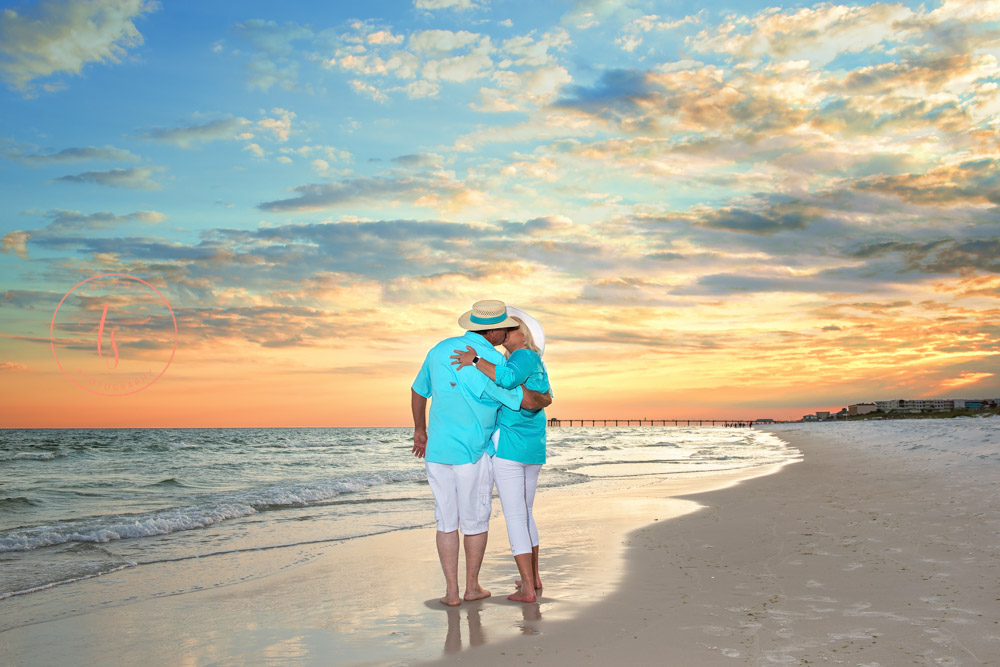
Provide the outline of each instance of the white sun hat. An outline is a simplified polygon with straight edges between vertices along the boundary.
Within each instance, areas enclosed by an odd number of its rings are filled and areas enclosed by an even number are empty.
[[[474,303],[472,309],[464,313],[458,320],[459,325],[466,330],[475,331],[517,327],[518,323],[509,317],[504,302],[496,300],[482,300]]]
[[[544,355],[545,343],[545,333],[540,323],[532,316],[522,310],[512,306],[507,306],[506,311],[508,318],[512,317],[516,317],[523,321],[529,330],[533,340],[539,351],[539,356]],[[514,325],[518,324],[515,321]]]

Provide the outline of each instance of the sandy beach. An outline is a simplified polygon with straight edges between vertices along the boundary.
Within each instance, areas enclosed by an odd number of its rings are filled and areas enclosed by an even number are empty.
[[[805,459],[774,474],[690,499],[703,506],[700,511],[631,532],[626,553],[629,572],[616,591],[569,622],[543,626],[539,636],[465,652],[449,661],[509,665],[513,657],[537,665],[583,664],[752,665],[787,664],[837,664],[877,667],[900,665],[1000,665],[1000,423],[973,424],[939,420],[892,424],[836,424],[779,426],[770,430],[802,450]]]
[[[995,664],[1000,656],[1000,516],[1000,442],[994,420],[962,420],[926,425],[831,424],[777,426],[773,432],[802,451],[804,460],[777,468],[636,484],[626,494],[613,479],[583,494],[571,487],[549,489],[537,499],[546,587],[538,605],[505,601],[515,574],[497,501],[482,581],[495,592],[491,599],[448,610],[437,602],[442,583],[430,526],[359,539],[149,566],[3,601],[0,651],[5,665],[146,663],[150,665],[327,664],[401,665],[435,661],[487,664],[613,664],[724,665],[728,664],[969,665]]]

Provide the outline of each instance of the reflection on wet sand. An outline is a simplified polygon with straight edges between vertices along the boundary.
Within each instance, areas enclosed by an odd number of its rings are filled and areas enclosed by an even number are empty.
[[[448,628],[443,651],[444,655],[457,653],[466,648],[483,645],[488,641],[483,626],[481,616],[484,604],[490,604],[490,602],[481,601],[473,604],[465,604],[460,607],[452,607],[446,608],[448,619]],[[542,619],[541,606],[537,603],[519,604],[523,618],[515,624],[524,635],[541,635],[540,624]],[[468,628],[468,644],[464,646],[462,637],[463,617]]]
[[[462,650],[461,618],[464,611],[468,623],[469,639],[469,647],[478,646],[487,642],[480,618],[482,603],[458,607],[447,607],[448,621],[448,629],[444,647],[444,654],[446,655],[458,652]]]
[[[529,635],[536,635],[541,634],[540,623],[542,617],[540,603],[532,603],[522,604],[522,611],[523,621],[517,625],[521,630],[522,634]]]

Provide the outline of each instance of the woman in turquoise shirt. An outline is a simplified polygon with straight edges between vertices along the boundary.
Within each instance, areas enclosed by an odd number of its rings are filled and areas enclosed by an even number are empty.
[[[546,421],[544,410],[514,410],[502,406],[498,420],[497,452],[493,460],[494,474],[505,517],[511,548],[521,576],[519,590],[508,596],[509,600],[528,602],[536,601],[536,591],[542,588],[538,567],[539,539],[532,509],[540,468],[545,463]],[[510,330],[503,344],[507,351],[507,363],[497,366],[476,356],[475,350],[468,348],[453,356],[460,368],[472,364],[501,387],[512,388],[521,385],[541,393],[548,393],[550,389],[547,373],[541,358],[541,352],[525,319],[509,313],[519,324],[519,328]]]

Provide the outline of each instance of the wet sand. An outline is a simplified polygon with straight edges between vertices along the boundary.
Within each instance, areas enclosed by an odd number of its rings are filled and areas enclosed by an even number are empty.
[[[452,609],[437,602],[445,588],[434,545],[434,526],[345,541],[144,566],[0,602],[0,656],[10,665],[92,664],[199,665],[273,664],[316,665],[343,664],[401,665],[436,659],[442,656],[473,655],[512,640],[530,641],[551,625],[573,618],[617,589],[626,571],[625,547],[629,531],[697,510],[697,502],[670,497],[729,485],[769,470],[759,469],[660,482],[631,479],[626,491],[619,480],[609,479],[586,485],[544,489],[535,502],[543,537],[542,572],[549,583],[538,604],[522,604],[506,600],[517,572],[509,550],[498,499],[494,503],[491,537],[480,580],[495,596]]]
[[[963,465],[899,454],[903,447],[884,452],[843,442],[835,429],[782,431],[773,431],[804,452],[804,461],[787,466],[776,475],[749,480],[735,487],[687,498],[705,506],[698,512],[638,529],[628,536],[627,574],[614,592],[570,622],[539,623],[537,636],[482,647],[448,658],[447,662],[496,665],[530,661],[531,665],[612,664],[712,665],[835,664],[880,667],[903,665],[1000,665],[1000,468],[995,467],[996,446],[982,467],[972,460]],[[912,446],[948,447],[947,441]]]

